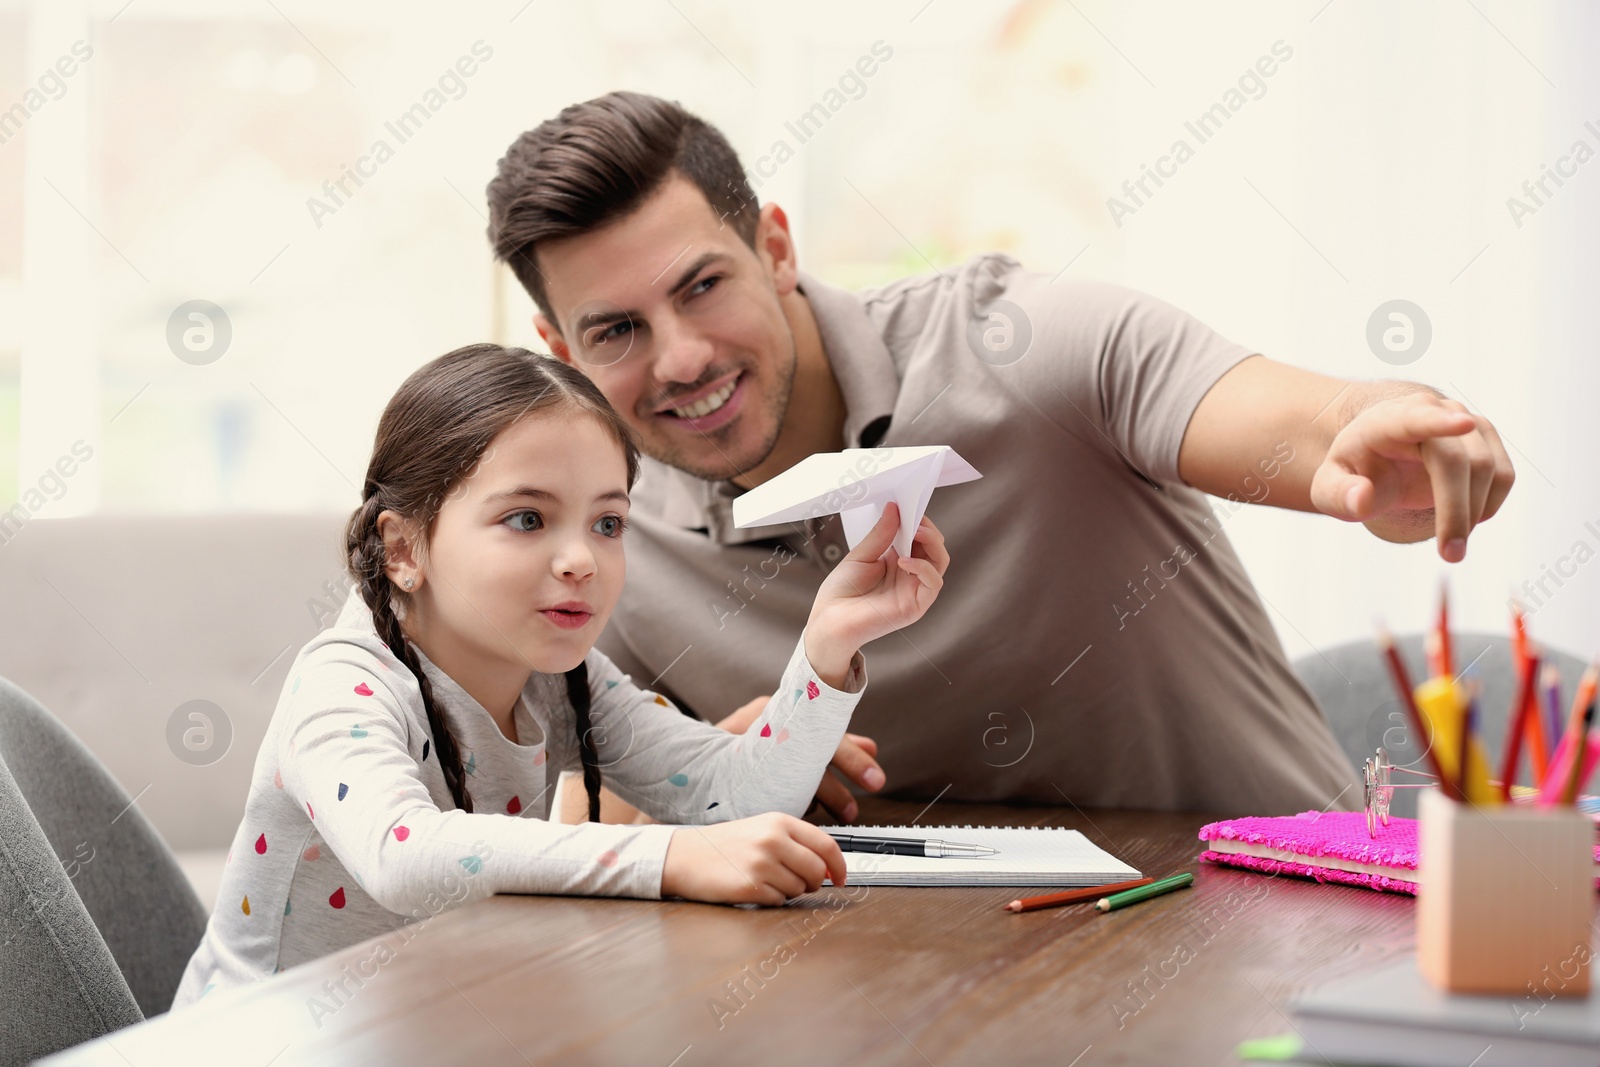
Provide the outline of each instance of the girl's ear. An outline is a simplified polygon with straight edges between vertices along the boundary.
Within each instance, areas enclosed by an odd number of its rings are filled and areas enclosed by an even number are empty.
[[[404,591],[415,592],[424,578],[414,525],[395,511],[386,510],[381,512],[376,521],[377,530],[384,543],[384,568],[386,576]]]

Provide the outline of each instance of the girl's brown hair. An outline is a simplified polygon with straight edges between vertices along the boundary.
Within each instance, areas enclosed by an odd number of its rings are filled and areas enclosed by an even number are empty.
[[[429,681],[400,624],[410,597],[385,574],[385,551],[377,520],[386,509],[404,517],[422,534],[423,550],[443,502],[467,476],[496,435],[533,413],[583,413],[597,419],[623,450],[630,490],[639,475],[639,453],[630,429],[587,377],[564,363],[523,349],[484,343],[459,348],[426,364],[406,379],[383,411],[363,488],[363,501],[348,521],[345,537],[348,570],[372,615],[378,635],[417,679],[439,762],[457,808],[473,811],[459,748],[435,700]],[[591,821],[599,821],[600,767],[590,731],[590,697],[586,665],[582,663],[564,675],[573,710]]]

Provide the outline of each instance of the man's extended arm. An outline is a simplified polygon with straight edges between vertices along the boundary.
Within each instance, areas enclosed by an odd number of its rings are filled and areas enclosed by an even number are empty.
[[[1464,559],[1467,537],[1477,524],[1495,514],[1514,482],[1514,470],[1500,438],[1489,421],[1423,384],[1394,381],[1357,382],[1328,377],[1255,355],[1235,365],[1212,386],[1196,408],[1184,436],[1179,455],[1179,474],[1188,485],[1216,495],[1323,513],[1348,521],[1361,521],[1380,539],[1409,543],[1437,536],[1439,555],[1450,563]],[[1258,499],[1249,487],[1260,484],[1268,462],[1273,462],[1270,486]],[[1285,445],[1294,458],[1283,462]]]

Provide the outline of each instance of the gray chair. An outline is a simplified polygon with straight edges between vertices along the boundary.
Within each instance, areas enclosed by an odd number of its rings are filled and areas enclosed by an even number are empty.
[[[0,678],[0,915],[4,916],[0,964],[0,1065],[26,1062],[169,1010],[186,964],[203,936],[208,915],[167,847],[126,793],[90,752],[38,702],[11,683]]]
[[[1396,766],[1428,770],[1426,754],[1414,738],[1376,642],[1368,639],[1309,654],[1293,662],[1292,667],[1320,705],[1336,739],[1357,768],[1382,744]],[[1458,673],[1469,667],[1482,684],[1479,704],[1482,735],[1489,754],[1492,777],[1498,777],[1506,724],[1516,684],[1510,641],[1506,636],[1474,633],[1452,634],[1453,667]],[[1565,700],[1569,701],[1586,663],[1570,654],[1540,646],[1546,662],[1553,662],[1561,672]],[[1426,674],[1423,636],[1411,635],[1395,639],[1413,683],[1420,682]],[[1416,816],[1416,790],[1396,789],[1391,808],[1393,815]],[[1525,747],[1517,780],[1531,783]],[[1392,779],[1398,784],[1429,780],[1398,772]],[[1357,795],[1351,806],[1359,807],[1362,799]]]

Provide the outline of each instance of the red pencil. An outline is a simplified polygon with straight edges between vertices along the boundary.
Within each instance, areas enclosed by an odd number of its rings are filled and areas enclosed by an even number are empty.
[[[1098,899],[1105,896],[1152,883],[1153,879],[1146,877],[1140,879],[1107,885],[1095,886],[1014,900],[1003,906],[1007,911],[1020,912]]]
[[[1525,734],[1530,728],[1530,717],[1535,725],[1539,724],[1536,688],[1539,656],[1524,654],[1520,666],[1522,671],[1517,697],[1508,716],[1508,732],[1500,777],[1502,798],[1509,804],[1512,798],[1512,784],[1515,777]]]

